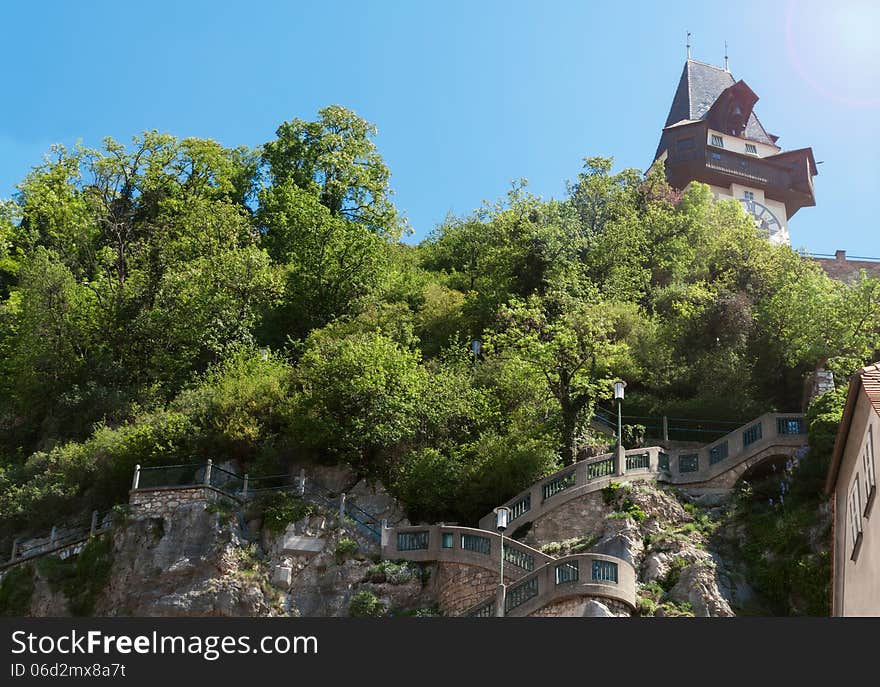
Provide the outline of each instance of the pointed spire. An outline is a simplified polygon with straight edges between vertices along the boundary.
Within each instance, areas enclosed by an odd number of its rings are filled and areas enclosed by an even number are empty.
[[[727,41],[725,39],[724,47],[725,45],[724,56],[724,67],[725,71],[729,72],[728,45]]]
[[[690,60],[691,58],[691,45],[690,41],[691,33],[689,30],[687,33],[687,41],[686,45],[687,53],[687,59]]]

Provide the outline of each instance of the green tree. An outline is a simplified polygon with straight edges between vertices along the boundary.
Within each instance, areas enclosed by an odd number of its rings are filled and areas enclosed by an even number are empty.
[[[561,419],[560,435],[563,464],[576,462],[578,451],[577,439],[579,431],[591,415],[596,399],[608,394],[614,376],[622,374],[630,368],[629,348],[626,342],[628,309],[601,303],[588,303],[567,297],[548,299],[533,297],[526,301],[515,300],[500,310],[498,328],[488,337],[487,350],[498,355],[516,357],[541,375],[548,390],[558,405]]]
[[[399,237],[398,217],[390,198],[391,192],[388,185],[390,173],[371,138],[376,135],[376,127],[342,106],[334,105],[319,110],[317,121],[308,122],[297,118],[283,124],[276,130],[276,139],[265,144],[263,154],[274,186],[282,186],[288,181],[315,196],[333,217],[340,217],[364,226],[380,236]]]
[[[301,390],[295,402],[292,419],[292,430],[317,456],[336,462],[348,462],[365,475],[376,477],[387,475],[393,447],[416,436],[419,426],[427,377],[417,354],[404,349],[391,339],[379,332],[358,333],[339,339],[322,330],[317,330],[307,339],[297,372],[297,380]]]

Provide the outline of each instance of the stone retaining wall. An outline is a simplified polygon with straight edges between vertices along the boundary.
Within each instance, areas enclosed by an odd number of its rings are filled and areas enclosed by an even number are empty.
[[[197,503],[215,503],[224,501],[230,504],[234,503],[233,499],[212,487],[202,485],[187,487],[162,487],[147,489],[139,489],[130,492],[130,499],[129,503],[132,508],[134,517],[169,517],[181,506]]]
[[[499,574],[473,566],[455,563],[442,562],[435,565],[432,572],[433,592],[441,611],[447,616],[459,616],[467,609],[494,596],[498,587]]]
[[[604,503],[603,493],[600,491],[585,494],[580,498],[573,499],[533,521],[530,530],[523,539],[524,543],[537,548],[546,543],[560,541],[575,537],[597,537],[603,533],[608,510]]]

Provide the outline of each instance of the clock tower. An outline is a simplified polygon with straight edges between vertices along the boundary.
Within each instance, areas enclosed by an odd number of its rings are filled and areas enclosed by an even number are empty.
[[[716,198],[737,199],[754,219],[756,226],[773,243],[790,244],[788,221],[800,208],[815,205],[813,178],[818,173],[811,147],[785,151],[777,145],[778,137],[766,131],[753,110],[758,97],[743,80],[736,81],[728,70],[688,59],[685,65],[656,151],[654,164],[664,164],[667,178],[672,186],[683,190],[692,180],[708,184]]]

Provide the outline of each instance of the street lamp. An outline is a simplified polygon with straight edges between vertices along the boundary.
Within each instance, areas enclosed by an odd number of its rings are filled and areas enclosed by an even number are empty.
[[[509,522],[511,509],[505,506],[501,506],[494,509],[496,516],[496,528],[500,535],[500,569],[499,590],[496,613],[497,617],[503,617],[505,612],[505,601],[506,589],[503,576],[504,562],[504,534]]]
[[[614,400],[617,401],[618,411],[618,446],[622,448],[622,402],[624,398],[624,390],[627,385],[625,381],[618,380],[614,382]]]

